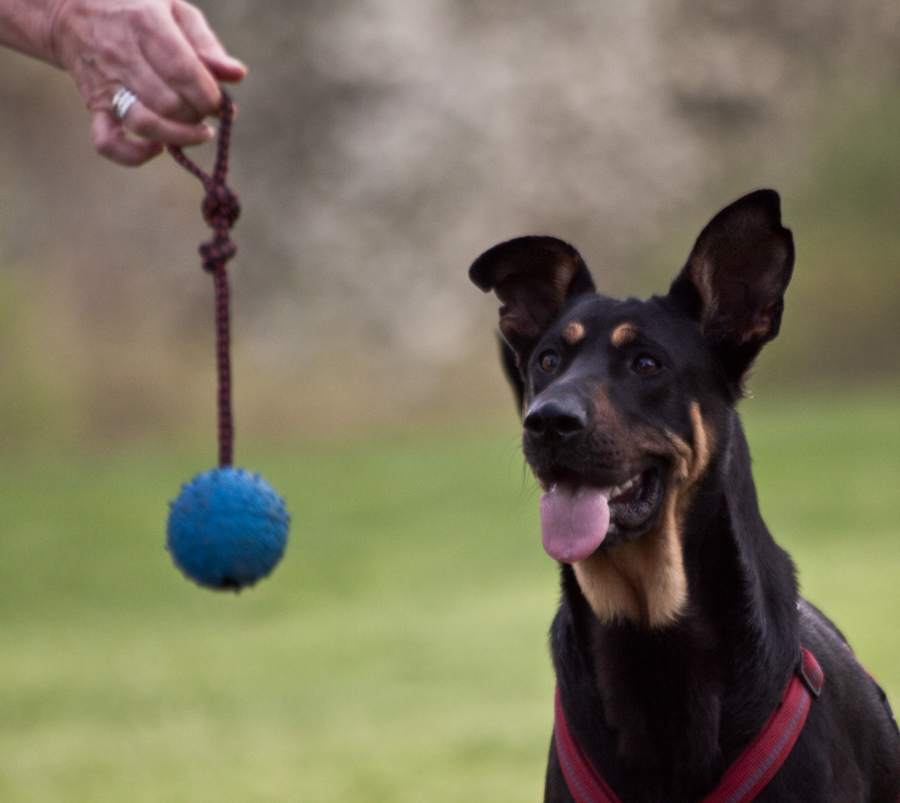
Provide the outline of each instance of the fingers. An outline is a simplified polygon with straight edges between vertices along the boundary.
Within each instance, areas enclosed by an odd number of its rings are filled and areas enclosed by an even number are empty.
[[[204,15],[199,9],[181,0],[176,0],[173,4],[173,15],[185,36],[202,62],[218,81],[231,82],[239,82],[247,75],[247,67],[240,61],[230,56],[208,24]]]
[[[138,97],[144,106],[162,118],[183,123],[194,124],[199,122],[208,115],[215,112],[220,102],[218,85],[212,80],[208,99],[201,101],[195,100],[189,101],[165,78],[159,75],[148,60],[143,60],[131,67],[129,75],[123,79],[124,85]],[[105,98],[97,104],[96,108],[108,107]],[[200,103],[204,104],[202,109],[195,108]]]
[[[97,151],[122,164],[139,164],[160,152],[165,145],[193,145],[209,140],[215,132],[203,119],[220,112],[222,100],[219,81],[240,81],[246,73],[246,67],[228,54],[200,11],[184,0],[63,0],[52,29],[56,61],[70,72],[93,115],[92,136]],[[111,114],[113,96],[123,86],[138,97],[122,122]]]
[[[247,73],[247,67],[240,61],[229,56],[222,60],[204,57],[202,59],[205,65],[215,77],[217,81],[235,83],[243,80]]]
[[[138,166],[162,152],[164,146],[160,143],[147,140],[138,140],[128,137],[123,126],[118,122],[110,112],[102,111],[94,113],[91,129],[92,140],[98,153],[120,164],[127,166]]]
[[[164,148],[164,144],[183,146],[196,145],[207,141],[215,135],[214,129],[206,122],[188,124],[172,121],[161,117],[137,100],[132,104],[123,120],[119,120],[108,110],[95,112],[91,127],[92,140],[98,153],[123,165],[135,166],[143,163],[160,153]]]
[[[154,20],[155,36],[148,30],[140,40],[146,62],[155,72],[168,94],[174,93],[180,101],[181,108],[163,105],[164,92],[157,91],[145,102],[159,114],[184,121],[196,122],[204,117],[218,113],[221,106],[221,94],[218,81],[239,81],[246,75],[246,68],[242,63],[228,55],[199,9],[181,0],[173,0],[170,13],[162,20]],[[148,79],[148,86],[154,82]]]
[[[163,117],[148,107],[138,98],[132,106],[121,123],[125,129],[141,138],[152,140],[162,143],[181,146],[198,145],[214,137],[215,131],[209,123],[202,121],[194,123],[186,123]]]
[[[138,39],[142,61],[138,63],[138,74],[135,78],[145,83],[146,87],[130,87],[157,113],[180,120],[198,121],[217,112],[221,104],[221,93],[215,77],[205,65],[173,15],[168,13],[162,15],[150,14],[146,20],[146,27],[139,31]],[[177,99],[173,107],[172,98]]]

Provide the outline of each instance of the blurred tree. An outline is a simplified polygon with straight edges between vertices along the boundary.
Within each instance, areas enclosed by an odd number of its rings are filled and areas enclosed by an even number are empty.
[[[467,284],[465,269],[478,252],[503,239],[529,232],[552,233],[575,242],[611,293],[663,290],[648,244],[676,262],[687,252],[682,242],[718,206],[764,183],[783,190],[788,224],[807,215],[804,198],[829,196],[846,207],[823,227],[838,238],[831,221],[860,219],[858,196],[838,188],[816,159],[856,135],[850,128],[824,129],[853,102],[866,114],[858,96],[886,97],[898,75],[900,16],[892,0],[801,0],[788,4],[757,0],[610,3],[464,0],[221,0],[201,4],[228,47],[252,67],[246,82],[234,91],[239,105],[232,173],[245,210],[235,233],[241,250],[234,267],[239,378],[238,417],[251,429],[354,427],[399,419],[413,412],[508,404],[493,365],[494,304]],[[54,343],[75,375],[85,432],[179,429],[206,407],[209,327],[209,290],[193,251],[204,234],[195,184],[164,159],[133,173],[99,162],[89,146],[86,115],[66,76],[7,52],[0,57],[0,243],[6,268],[38,283],[40,297],[73,311]],[[794,354],[805,363],[838,341],[852,354],[861,314],[834,320],[827,339],[796,335]],[[895,163],[872,133],[855,148],[860,169],[887,176]],[[870,294],[888,305],[887,276],[894,241],[885,240],[871,269]],[[823,359],[826,372],[895,373],[889,360]],[[812,310],[825,309],[847,291],[840,284],[808,294],[799,275],[795,291]],[[778,358],[792,376],[790,346]],[[796,319],[814,332],[816,313]],[[885,119],[881,134],[889,138],[895,121]],[[866,242],[886,231],[873,224]]]

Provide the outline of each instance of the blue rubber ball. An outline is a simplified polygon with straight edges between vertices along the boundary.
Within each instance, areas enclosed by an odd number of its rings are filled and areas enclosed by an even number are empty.
[[[264,480],[239,468],[225,467],[213,469],[197,476],[183,487],[177,499],[170,503],[170,513],[167,526],[167,546],[176,564],[186,576],[206,588],[238,590],[253,584],[270,573],[284,553],[290,518],[283,501]]]

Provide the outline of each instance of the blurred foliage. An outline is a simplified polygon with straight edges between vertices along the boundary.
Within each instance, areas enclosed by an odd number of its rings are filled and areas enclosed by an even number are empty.
[[[435,0],[301,2],[222,0],[201,3],[225,43],[252,66],[245,83],[233,89],[240,111],[234,137],[232,179],[244,206],[235,234],[241,252],[233,265],[237,414],[241,435],[274,439],[352,434],[423,418],[498,417],[510,406],[495,358],[496,302],[471,287],[465,272],[473,257],[500,240],[526,233],[551,233],[574,242],[610,294],[663,291],[703,224],[720,207],[755,187],[772,186],[782,192],[785,222],[796,232],[798,260],[782,335],[768,351],[757,379],[789,384],[881,380],[899,371],[897,233],[900,17],[892,0],[800,0],[787,4],[748,0],[623,4],[565,0],[554,4]],[[67,75],[7,52],[0,52],[0,105],[14,113],[0,115],[0,284],[21,288],[4,322],[4,393],[0,437],[22,441],[29,430],[47,440],[166,441],[212,430],[211,289],[197,262],[196,245],[208,235],[199,215],[200,185],[166,158],[132,172],[95,157],[88,140],[89,120]]]
[[[805,160],[795,179],[781,189],[783,222],[794,234],[796,261],[779,337],[761,354],[752,386],[770,383],[796,389],[825,385],[885,383],[900,377],[900,150],[894,145],[900,135],[900,85],[892,85],[876,93],[844,94],[819,110],[817,121],[808,134]],[[716,209],[756,186],[771,186],[769,171],[762,170],[758,184],[738,187],[732,179],[715,188],[716,202],[673,217],[662,236],[638,259],[636,272],[645,292],[663,292],[685,259],[698,232]]]
[[[795,232],[798,257],[793,285],[788,295],[783,338],[776,369],[779,381],[814,381],[849,382],[895,378],[900,374],[900,150],[895,146],[900,132],[900,85],[879,96],[849,102],[842,108],[827,108],[815,146],[813,173],[801,188],[796,201],[784,210],[786,222]]]

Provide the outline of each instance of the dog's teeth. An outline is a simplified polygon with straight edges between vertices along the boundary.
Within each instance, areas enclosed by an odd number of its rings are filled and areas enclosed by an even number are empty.
[[[609,498],[614,498],[623,494],[632,488],[639,479],[635,477],[620,486],[615,486],[610,493]]]

